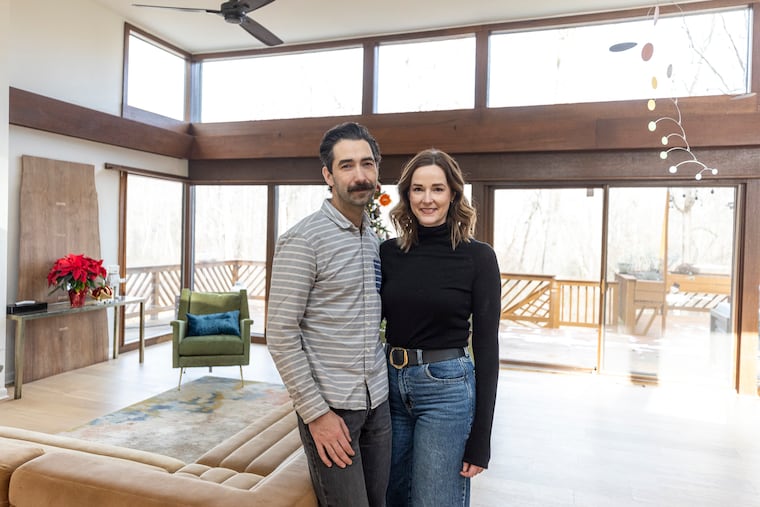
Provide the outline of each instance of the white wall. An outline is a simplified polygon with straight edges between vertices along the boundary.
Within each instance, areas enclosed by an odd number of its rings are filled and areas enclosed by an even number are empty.
[[[37,0],[10,2],[10,86],[82,106],[116,115],[120,115],[122,73],[124,20],[92,0]]]
[[[8,183],[8,119],[9,115],[8,104],[8,48],[9,42],[8,31],[9,8],[10,0],[0,0],[0,203],[8,201],[9,192]],[[0,306],[7,305],[6,291],[2,289],[3,280],[7,280],[8,268],[7,258],[8,242],[8,207],[0,205]],[[0,319],[0,370],[0,380],[7,374],[6,358],[7,341],[5,312]],[[0,399],[7,398],[7,391],[4,383],[0,383]]]
[[[6,90],[10,86],[115,115],[119,115],[122,93],[123,19],[91,0],[69,0],[62,2],[53,0],[23,1],[0,0],[0,90]],[[101,253],[105,264],[116,264],[118,244],[118,173],[104,168],[106,162],[176,175],[187,175],[187,161],[120,148],[16,126],[8,126],[8,100],[6,92],[0,103],[0,195],[7,195],[7,207],[0,210],[0,301],[15,301],[17,292],[18,240],[18,223],[21,155],[26,155],[94,165],[96,189],[98,195]],[[12,325],[7,321],[0,328],[0,364],[5,364],[4,374],[6,382],[13,382],[13,344],[5,336],[12,336]],[[10,16],[4,14],[3,9],[10,11]],[[1,73],[8,68],[7,77]]]
[[[177,175],[186,175],[187,161],[120,148],[16,126],[10,126],[8,160],[9,173],[8,220],[8,242],[10,247],[7,252],[9,271],[7,280],[8,288],[7,292],[9,300],[13,300],[16,294],[18,278],[16,271],[13,267],[18,266],[19,222],[19,203],[21,160],[22,154],[71,162],[95,165],[95,183],[98,200],[101,253],[105,265],[118,264],[118,172],[105,169],[105,163],[111,163]]]

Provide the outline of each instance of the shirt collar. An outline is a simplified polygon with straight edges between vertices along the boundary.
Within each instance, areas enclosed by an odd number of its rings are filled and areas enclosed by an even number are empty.
[[[346,229],[357,228],[354,224],[332,205],[331,200],[332,199],[326,198],[323,202],[321,210],[329,219],[342,229]],[[371,223],[366,212],[363,212],[362,217],[362,230],[366,231],[371,228]]]

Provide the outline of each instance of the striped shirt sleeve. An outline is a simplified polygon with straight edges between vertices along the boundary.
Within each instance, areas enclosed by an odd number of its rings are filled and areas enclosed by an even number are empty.
[[[301,236],[285,234],[279,241],[275,253],[270,288],[268,311],[267,342],[269,350],[293,401],[295,409],[307,424],[328,411],[329,407],[323,398],[312,375],[311,368],[302,344],[301,322],[305,313],[312,285],[316,275],[316,261],[314,248]]]

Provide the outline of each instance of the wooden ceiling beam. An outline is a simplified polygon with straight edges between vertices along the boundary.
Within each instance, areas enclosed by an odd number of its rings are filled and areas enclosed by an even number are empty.
[[[23,90],[11,87],[9,91],[9,124],[31,128],[71,137],[178,158],[185,159],[189,157],[194,139],[188,132],[189,124],[181,132],[176,125],[172,127],[152,125],[83,107]]]

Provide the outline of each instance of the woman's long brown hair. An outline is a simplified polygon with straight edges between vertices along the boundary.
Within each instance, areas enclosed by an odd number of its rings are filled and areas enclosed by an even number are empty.
[[[462,241],[469,242],[474,235],[477,216],[475,208],[471,205],[464,194],[464,188],[465,182],[460,167],[454,158],[442,151],[432,148],[421,151],[415,155],[404,167],[397,185],[400,200],[390,213],[390,219],[398,234],[397,241],[402,251],[407,252],[418,240],[418,222],[411,210],[409,192],[413,175],[418,168],[433,165],[442,169],[452,193],[452,199],[447,216],[447,222],[451,231],[451,241],[452,249],[456,248]]]

